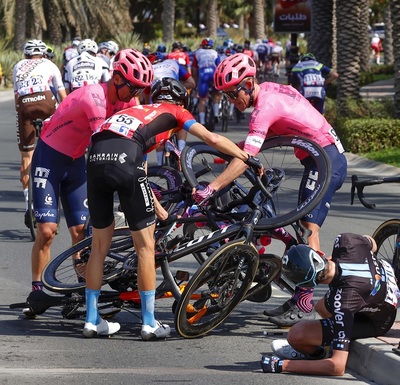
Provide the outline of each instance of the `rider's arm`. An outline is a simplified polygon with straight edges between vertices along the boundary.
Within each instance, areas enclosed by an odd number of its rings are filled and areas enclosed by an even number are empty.
[[[339,76],[339,75],[335,70],[331,69],[327,78],[325,79],[324,86],[326,86],[336,80]]]

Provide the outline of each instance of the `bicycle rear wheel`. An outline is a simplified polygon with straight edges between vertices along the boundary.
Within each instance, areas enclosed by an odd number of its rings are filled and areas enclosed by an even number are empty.
[[[288,225],[302,218],[318,204],[328,189],[331,178],[331,172],[330,161],[324,149],[312,141],[294,136],[280,136],[266,139],[258,155],[266,170],[272,170],[275,176],[268,187],[273,197],[265,201],[264,205],[269,213],[269,217],[263,217],[257,226],[255,231],[263,231],[269,229]],[[204,144],[195,144],[190,147],[186,147],[181,154],[183,174],[192,188],[202,184],[208,184],[223,172],[232,158]],[[296,156],[301,150],[303,154],[317,165],[317,173],[309,176],[307,183],[313,189],[313,193],[308,199],[299,200],[299,192],[304,172],[304,167]],[[240,186],[243,191],[248,191],[255,182],[255,176],[248,170],[236,180],[236,187]],[[220,193],[227,193],[224,188]]]
[[[32,182],[32,177],[30,176],[28,184],[28,217],[26,223],[28,225],[30,232],[32,240],[33,241],[35,241],[36,237],[36,222],[34,214],[33,203]]]
[[[82,291],[86,288],[86,264],[90,255],[92,238],[88,237],[69,248],[51,260],[42,273],[42,283],[49,291],[65,294]],[[120,276],[124,271],[123,266],[125,260],[129,257],[133,256],[135,252],[129,228],[115,228],[111,246],[104,263],[103,280],[104,284],[111,282]]]
[[[229,100],[224,96],[223,95],[221,102],[221,131],[223,132],[227,132],[228,128],[229,113],[230,105]]]
[[[175,328],[180,335],[185,338],[195,338],[205,335],[223,322],[241,301],[252,283],[257,270],[258,260],[258,254],[253,246],[243,244],[244,239],[232,241],[220,248],[209,257],[191,278],[178,302],[175,313]]]
[[[376,254],[379,259],[384,260],[390,264],[393,268],[398,282],[400,282],[400,219],[391,219],[382,223],[375,231],[372,236],[375,240],[377,244],[377,250]]]

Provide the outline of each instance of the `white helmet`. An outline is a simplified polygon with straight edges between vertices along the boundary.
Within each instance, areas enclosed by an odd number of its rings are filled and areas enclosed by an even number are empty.
[[[117,44],[115,42],[111,41],[107,41],[99,43],[98,47],[99,51],[102,49],[106,49],[111,55],[115,55],[119,50],[119,48]]]
[[[25,55],[31,56],[34,55],[41,55],[43,56],[47,49],[46,45],[43,41],[34,39],[26,42],[23,49]]]
[[[93,54],[96,55],[98,51],[98,47],[96,42],[93,40],[89,39],[85,39],[81,41],[78,46],[78,53],[80,54],[83,52],[88,52]]]

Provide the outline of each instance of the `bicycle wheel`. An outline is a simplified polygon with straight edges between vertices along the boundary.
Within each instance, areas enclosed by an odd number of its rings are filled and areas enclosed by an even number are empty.
[[[375,231],[372,236],[375,240],[377,244],[377,250],[376,254],[378,258],[384,260],[390,264],[393,268],[398,282],[400,282],[400,219],[391,219],[382,223]]]
[[[270,297],[272,293],[271,283],[277,278],[280,273],[282,265],[281,258],[273,254],[263,254],[259,256],[259,262],[257,271],[251,287],[246,294],[243,300],[247,300],[253,302],[266,302]]]
[[[88,237],[69,248],[51,260],[42,273],[42,283],[49,291],[65,294],[82,291],[85,289],[86,285],[85,275],[86,271],[86,264],[90,255],[92,238]],[[111,246],[104,263],[103,284],[109,283],[119,277],[124,271],[123,266],[125,259],[135,254],[130,232],[128,228],[115,228],[113,236]]]
[[[208,101],[207,102],[206,107],[205,126],[210,132],[213,132],[215,129],[215,117],[213,107],[212,97],[210,96]]]
[[[255,230],[262,231],[273,228],[286,226],[302,218],[314,208],[322,198],[327,190],[331,179],[330,161],[324,149],[315,143],[306,139],[294,136],[280,136],[266,139],[258,155],[266,171],[271,170],[273,177],[267,188],[272,195],[271,199],[265,199],[263,205],[266,209],[268,215],[261,219]],[[192,188],[202,184],[209,183],[224,171],[231,158],[204,144],[197,144],[185,148],[181,155],[182,161],[182,170],[185,177]],[[304,167],[296,156],[300,151],[316,165],[318,171],[307,179],[308,186],[313,189],[313,194],[305,200],[299,200],[299,192],[304,172]],[[243,189],[248,191],[255,182],[255,176],[248,170],[235,181]],[[225,189],[219,193],[225,193]]]
[[[175,328],[180,335],[185,338],[196,338],[204,335],[222,323],[242,300],[250,286],[257,271],[258,259],[258,254],[253,246],[243,244],[244,239],[230,242],[219,249],[209,257],[191,278],[178,302],[175,314]]]

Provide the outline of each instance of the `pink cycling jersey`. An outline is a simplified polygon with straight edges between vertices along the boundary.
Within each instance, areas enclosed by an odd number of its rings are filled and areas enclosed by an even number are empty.
[[[290,86],[269,82],[265,82],[260,85],[260,90],[254,110],[251,115],[249,126],[249,131],[244,144],[244,150],[252,155],[257,155],[267,136],[268,137],[279,135],[297,135],[313,141],[323,147],[327,146],[334,143],[341,154],[345,151],[333,128],[327,121],[297,90]],[[299,158],[303,157],[298,154]]]
[[[75,159],[84,155],[92,134],[104,121],[115,113],[123,109],[136,105],[135,97],[128,103],[117,100],[113,105],[108,100],[108,96],[107,83],[89,85],[76,90],[67,97],[60,105],[52,117],[44,122],[43,128],[41,134],[41,139],[49,146],[63,154],[71,157]]]

